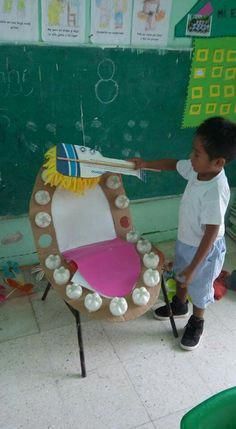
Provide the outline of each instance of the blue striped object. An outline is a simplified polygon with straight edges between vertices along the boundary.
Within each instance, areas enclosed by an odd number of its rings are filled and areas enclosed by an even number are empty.
[[[75,160],[78,160],[78,156],[76,151],[73,145],[71,144],[67,144],[61,143],[57,145],[56,152],[56,170],[63,175],[73,177],[80,177],[80,164]],[[66,158],[65,160],[57,159],[59,158]],[[72,160],[70,159],[74,160],[76,161],[70,161]]]

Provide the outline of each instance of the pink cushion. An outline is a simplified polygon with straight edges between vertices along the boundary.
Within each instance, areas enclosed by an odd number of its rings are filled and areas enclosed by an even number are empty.
[[[91,286],[95,290],[105,296],[110,297],[121,297],[129,294],[134,288],[139,276],[141,269],[141,265],[140,258],[137,252],[134,244],[125,241],[119,238],[92,244],[64,252],[63,255],[68,262],[73,261],[77,266],[79,272]]]

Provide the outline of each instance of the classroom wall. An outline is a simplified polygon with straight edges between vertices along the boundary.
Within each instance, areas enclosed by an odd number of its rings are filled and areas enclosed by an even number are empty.
[[[172,239],[176,239],[178,210],[180,199],[179,195],[173,196],[163,197],[140,201],[132,201],[131,206],[131,210],[136,228],[147,237],[155,242]],[[38,262],[27,213],[21,216],[3,217],[0,218],[0,264],[5,260],[14,260],[22,265],[26,265]],[[179,49],[188,50],[191,54],[190,41],[184,38],[178,39],[174,39],[174,27],[180,18],[185,15],[195,2],[195,0],[173,0],[173,6],[170,25],[168,44],[168,49]]]
[[[156,242],[172,239],[176,238],[177,216],[180,197],[175,195],[175,197],[155,198],[131,203],[130,208],[132,215],[134,224],[138,230],[148,238]],[[27,265],[37,263],[38,259],[36,252],[30,225],[27,214],[22,216],[9,219],[1,219],[0,224],[0,265],[3,261],[12,260],[16,261],[22,265]],[[20,241],[9,243],[9,239],[14,239],[14,237]]]

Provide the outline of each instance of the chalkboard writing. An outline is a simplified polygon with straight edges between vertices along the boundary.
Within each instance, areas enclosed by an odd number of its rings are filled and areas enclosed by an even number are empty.
[[[42,46],[16,46],[2,45],[0,51],[0,215],[12,214],[16,215],[27,212],[29,199],[37,172],[43,161],[43,155],[48,148],[60,142],[86,145],[101,151],[104,156],[122,158],[124,159],[140,155],[148,159],[164,157],[185,157],[190,153],[193,130],[181,130],[180,125],[183,112],[190,65],[190,53],[174,51],[143,51],[135,50]],[[182,193],[184,182],[174,173],[148,173],[147,183],[143,183],[134,178],[125,178],[125,185],[130,198],[135,199]],[[232,183],[236,184],[236,177],[232,167],[229,171]]]

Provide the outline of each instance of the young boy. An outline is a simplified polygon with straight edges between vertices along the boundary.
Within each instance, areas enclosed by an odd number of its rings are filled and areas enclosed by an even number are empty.
[[[133,159],[137,168],[150,168],[160,170],[175,170],[188,181],[186,188],[181,200],[179,214],[178,237],[176,244],[174,265],[173,269],[176,275],[177,285],[177,290],[171,304],[173,315],[177,318],[185,317],[189,314],[187,296],[190,295],[193,305],[193,313],[187,323],[180,345],[184,350],[193,350],[198,346],[203,332],[205,308],[214,301],[214,294],[213,283],[220,273],[223,265],[226,250],[224,236],[224,217],[229,202],[230,194],[229,186],[224,170],[224,164],[236,158],[236,125],[220,117],[214,117],[207,120],[197,128],[193,144],[191,158],[187,160],[164,159],[153,161],[147,161],[137,158]],[[168,320],[167,306],[162,306],[154,311],[154,317],[160,320]]]

